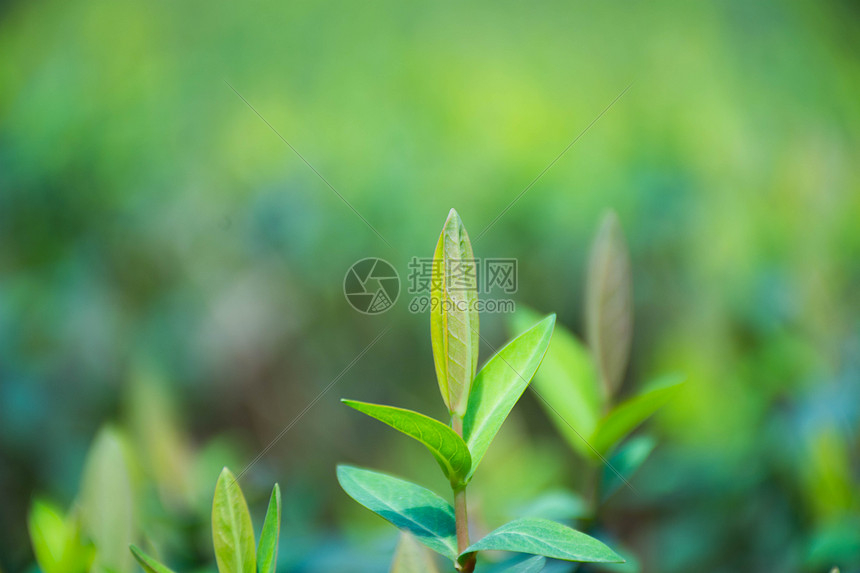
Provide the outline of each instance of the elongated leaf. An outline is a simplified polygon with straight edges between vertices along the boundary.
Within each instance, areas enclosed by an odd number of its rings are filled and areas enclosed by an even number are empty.
[[[507,564],[501,564],[500,566],[493,569],[493,573],[537,573],[543,570],[546,564],[546,558],[542,556],[534,556],[519,561],[511,565]]]
[[[255,541],[250,514],[244,496],[238,483],[232,473],[225,467],[222,471],[216,484],[212,513],[212,529],[214,549],[219,573],[254,573],[256,568]]]
[[[97,548],[94,569],[100,571],[108,570],[118,573],[130,573],[135,563],[127,548],[135,541],[135,532],[133,508],[133,494],[129,469],[120,435],[114,428],[104,427],[97,435],[86,460],[82,481],[80,499],[81,517],[84,532]]]
[[[450,504],[434,493],[416,484],[381,473],[350,466],[340,465],[337,469],[338,480],[344,491],[359,503],[387,520],[397,527],[414,535],[416,539],[431,549],[453,560],[457,558],[457,547],[454,511]]]
[[[452,208],[445,223],[434,254],[431,285],[431,340],[438,381],[443,399],[450,412],[462,418],[466,411],[471,384],[476,372],[479,347],[479,314],[477,308],[477,269],[469,237],[457,212]]]
[[[277,562],[279,532],[281,516],[281,495],[279,485],[275,484],[270,499],[264,522],[257,552],[257,567],[258,573],[275,573]]]
[[[608,461],[610,465],[629,481],[653,450],[657,442],[651,436],[636,436],[625,442],[616,449]],[[601,487],[601,500],[605,501],[622,486],[623,482],[618,476],[608,465],[603,465]]]
[[[470,479],[502,424],[538,369],[549,345],[555,322],[555,314],[546,317],[499,350],[484,366],[476,377],[463,426],[463,434],[472,456],[472,466],[468,477]]]
[[[539,518],[522,518],[511,522],[495,530],[479,541],[471,545],[463,554],[485,550],[499,550],[533,554],[563,560],[585,562],[623,562],[624,560],[603,543],[592,537],[555,522]]]
[[[173,573],[173,571],[145,553],[134,545],[130,545],[130,551],[141,567],[147,573]]]
[[[466,478],[471,467],[471,456],[468,448],[462,438],[448,426],[432,418],[410,410],[350,400],[341,400],[348,406],[379,420],[422,443],[436,459],[449,481],[455,486],[461,484]]]
[[[683,377],[672,375],[663,378],[650,389],[618,406],[606,415],[599,423],[591,437],[590,442],[595,449],[604,454],[660,408],[673,396],[683,382]]]
[[[586,327],[587,339],[599,369],[607,393],[610,397],[619,387],[627,367],[632,339],[633,317],[632,284],[630,258],[618,218],[614,212],[609,212],[604,217],[591,249],[586,288]]]
[[[589,516],[589,505],[584,498],[575,492],[560,489],[546,492],[542,494],[516,509],[515,515],[523,517],[536,517],[554,520],[572,520]]]
[[[553,424],[574,450],[584,455],[592,453],[584,439],[591,435],[601,415],[603,403],[599,377],[588,349],[570,332],[561,325],[557,324],[548,350],[540,368],[535,375],[534,388],[543,398],[540,402]],[[514,330],[520,331],[539,320],[539,315],[528,309],[520,307],[512,319]]]
[[[414,536],[406,532],[402,532],[396,549],[390,573],[440,573],[433,555],[427,548],[419,543]]]

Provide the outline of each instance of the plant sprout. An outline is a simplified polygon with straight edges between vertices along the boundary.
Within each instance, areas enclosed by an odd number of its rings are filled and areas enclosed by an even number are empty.
[[[451,486],[453,505],[435,493],[421,486],[383,473],[346,465],[337,467],[338,482],[353,499],[413,536],[416,540],[451,560],[458,571],[471,573],[475,568],[479,551],[502,550],[571,561],[588,562],[622,562],[621,557],[597,539],[558,523],[540,518],[522,518],[503,525],[476,542],[470,542],[466,491],[467,487],[497,432],[539,367],[549,345],[555,323],[555,315],[549,315],[533,322],[519,335],[493,355],[478,372],[477,366],[480,337],[474,257],[468,235],[457,212],[452,209],[445,223],[434,253],[431,295],[431,339],[435,366],[440,392],[450,415],[448,424],[411,410],[344,399],[347,405],[384,423],[422,443],[436,460]],[[528,563],[526,570],[519,563],[517,571],[540,571],[545,561],[538,557]]]

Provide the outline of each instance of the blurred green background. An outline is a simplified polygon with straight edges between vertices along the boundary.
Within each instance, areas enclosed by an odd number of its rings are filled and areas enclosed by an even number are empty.
[[[345,271],[355,260],[375,255],[391,261],[405,277],[410,256],[429,257],[449,208],[456,207],[474,238],[632,81],[632,88],[474,245],[476,256],[519,259],[519,302],[558,315],[561,323],[581,335],[584,276],[589,243],[605,208],[617,210],[631,249],[636,307],[633,353],[625,394],[659,371],[684,372],[686,389],[649,423],[660,444],[634,480],[640,494],[624,491],[613,500],[605,528],[636,555],[644,572],[860,570],[860,8],[854,1],[442,3],[246,2],[6,1],[0,5],[0,527],[0,568],[15,572],[33,567],[25,515],[37,495],[69,507],[78,489],[87,448],[105,421],[119,427],[131,445],[141,530],[174,563],[192,569],[212,562],[206,512],[221,465],[240,471],[388,325],[390,330],[248,472],[242,482],[255,516],[262,514],[272,482],[280,481],[285,505],[281,560],[285,571],[383,571],[397,533],[339,491],[333,471],[339,461],[380,468],[445,491],[431,460],[420,448],[338,404],[341,396],[414,408],[443,417],[431,356],[428,316],[409,314],[404,300],[381,316],[363,316],[348,306],[341,291]],[[473,498],[492,512],[537,490],[575,485],[579,465],[528,392],[493,447]],[[394,247],[387,247],[226,84],[233,85]],[[496,346],[508,338],[504,316],[484,315],[481,332]]]

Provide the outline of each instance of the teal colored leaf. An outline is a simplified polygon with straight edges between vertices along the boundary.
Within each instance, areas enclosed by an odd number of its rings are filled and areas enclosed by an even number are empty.
[[[619,472],[628,481],[650,455],[657,443],[651,436],[636,436],[625,442],[617,448],[609,459],[609,464]],[[622,480],[605,464],[602,472],[601,499],[606,500],[623,485]]]
[[[683,377],[676,375],[671,375],[663,378],[639,395],[617,406],[611,411],[599,422],[590,439],[590,444],[602,454],[606,454],[613,447],[667,402],[678,390],[683,382]]]
[[[431,549],[453,560],[457,557],[457,547],[454,510],[450,504],[434,493],[416,484],[381,473],[350,466],[340,465],[337,469],[338,481],[346,493],[359,503],[387,520],[397,527],[410,533],[419,541]]]
[[[543,570],[546,564],[546,558],[542,556],[535,556],[522,560],[512,565],[503,564],[499,567],[493,569],[493,573],[537,573]]]
[[[468,479],[470,479],[507,416],[528,385],[540,365],[551,339],[556,316],[552,314],[535,324],[501,349],[487,362],[475,378],[469,403],[463,425],[463,434],[471,454],[472,464]]]
[[[623,559],[603,543],[592,537],[555,522],[539,518],[522,518],[511,522],[495,530],[476,543],[472,544],[463,554],[486,550],[498,550],[525,553],[570,561],[589,562],[623,562]]]
[[[141,567],[146,573],[173,573],[173,571],[145,553],[134,545],[130,545],[130,551]]]
[[[588,503],[577,493],[565,490],[554,490],[542,494],[517,509],[515,515],[523,517],[538,517],[553,520],[564,521],[588,517],[589,513]]]
[[[280,521],[281,521],[281,495],[279,485],[275,483],[270,499],[262,530],[257,552],[257,567],[258,573],[275,573],[277,561]]]
[[[448,426],[432,418],[410,410],[350,400],[341,400],[347,405],[378,420],[415,439],[424,445],[434,457],[453,486],[460,485],[466,478],[471,467],[471,456],[468,448],[462,438]]]
[[[406,532],[402,532],[397,546],[395,552],[390,573],[440,573],[432,552],[418,542],[414,536]]]
[[[585,315],[587,340],[597,365],[608,396],[612,395],[619,387],[627,367],[632,339],[633,323],[632,278],[629,253],[617,215],[610,211],[604,217],[592,247],[587,275]]]
[[[479,314],[477,308],[477,268],[469,237],[457,212],[452,208],[443,227],[434,254],[431,285],[431,339],[435,366],[441,394],[451,414],[462,418],[466,411],[470,389],[477,367],[479,344]]]
[[[83,473],[80,496],[81,521],[84,534],[91,540],[97,549],[93,569],[99,571],[110,570],[119,573],[130,573],[134,567],[134,561],[127,548],[135,541],[136,534],[133,503],[134,498],[129,468],[121,436],[116,430],[110,427],[106,427],[99,431],[87,456]]]
[[[548,350],[540,368],[535,375],[533,386],[541,397],[540,403],[559,432],[574,450],[584,455],[592,453],[584,439],[590,436],[597,424],[603,408],[603,402],[599,378],[589,351],[576,337],[561,325],[557,324]],[[540,315],[521,307],[513,316],[512,325],[517,332],[538,321]]]
[[[216,484],[212,510],[212,529],[214,549],[219,573],[254,573],[256,568],[256,559],[255,542],[251,519],[246,501],[239,485],[232,473],[225,467],[222,471]]]

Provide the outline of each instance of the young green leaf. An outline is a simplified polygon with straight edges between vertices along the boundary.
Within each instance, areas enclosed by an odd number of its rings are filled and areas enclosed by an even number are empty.
[[[141,567],[146,573],[173,573],[173,571],[145,553],[134,545],[130,545],[130,551]]]
[[[232,473],[225,467],[222,471],[216,484],[212,510],[212,530],[214,547],[219,573],[254,573],[256,567],[255,540],[249,511],[244,496],[238,483]]]
[[[432,269],[431,298],[434,302],[431,308],[431,340],[438,381],[444,402],[452,414],[462,417],[466,411],[471,384],[476,372],[479,346],[479,314],[477,308],[477,271],[470,241],[459,215],[452,208],[445,223],[435,250]]]
[[[471,478],[489,446],[502,424],[536,372],[550,343],[555,322],[555,314],[546,317],[499,350],[484,366],[475,378],[463,426],[463,434],[472,456],[472,464],[467,481]]]
[[[599,369],[607,395],[612,395],[620,385],[627,366],[632,339],[633,317],[632,284],[630,258],[618,218],[614,212],[609,212],[604,217],[597,235],[592,246],[587,276],[585,313],[587,339]]]
[[[257,551],[257,567],[258,573],[275,573],[277,562],[278,545],[281,514],[281,495],[279,485],[276,483],[273,489],[265,518]]]
[[[621,404],[611,411],[599,422],[590,439],[592,446],[600,452],[604,454],[660,408],[673,396],[683,382],[683,377],[676,375],[672,375],[662,378],[643,393]]]
[[[463,483],[471,467],[471,458],[469,450],[462,438],[448,426],[432,418],[413,411],[394,407],[350,400],[342,400],[345,404],[386,424],[422,443],[434,457],[453,486]]]
[[[431,549],[453,560],[458,558],[454,511],[450,504],[434,493],[418,485],[385,474],[351,466],[340,465],[337,469],[338,480],[344,491],[359,503],[387,520],[397,527],[412,534],[422,543]]]
[[[121,437],[114,428],[106,427],[99,431],[88,454],[83,473],[80,497],[81,518],[84,532],[97,548],[94,569],[99,571],[110,570],[119,573],[128,573],[133,570],[134,562],[128,548],[135,540],[135,531],[133,509],[133,495],[130,474]]]
[[[440,573],[433,556],[426,547],[418,543],[414,536],[406,532],[402,532],[397,546],[395,552],[390,573]]]
[[[540,403],[559,432],[568,442],[574,450],[584,455],[590,454],[591,450],[583,439],[592,433],[601,415],[603,405],[599,378],[588,350],[575,336],[561,325],[557,324],[548,350],[540,368],[535,375],[533,385],[543,399]],[[525,308],[519,308],[513,317],[512,326],[517,333],[539,320],[539,315]]]
[[[93,557],[93,551],[91,546],[83,544],[77,522],[73,519],[66,519],[58,508],[44,501],[36,500],[31,507],[28,517],[28,527],[35,557],[40,569],[45,573],[82,573],[89,570]]]
[[[495,530],[479,541],[471,545],[463,554],[485,550],[499,550],[533,554],[563,560],[585,562],[623,562],[624,560],[603,543],[592,537],[555,522],[539,518],[522,518],[511,522]]]

